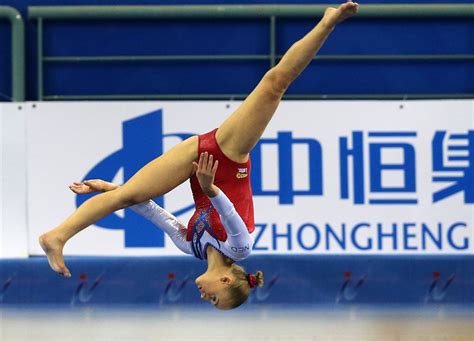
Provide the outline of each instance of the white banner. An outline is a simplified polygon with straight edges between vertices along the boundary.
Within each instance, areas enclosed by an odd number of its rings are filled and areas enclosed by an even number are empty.
[[[13,104],[2,104],[0,107],[0,167],[0,258],[28,257],[26,217],[26,147],[25,124],[25,114],[23,105]]]
[[[252,177],[256,217],[255,253],[354,254],[473,254],[474,191],[474,101],[291,101],[282,103],[252,156]],[[65,103],[41,103],[27,108],[28,196],[29,245],[31,254],[42,254],[36,241],[39,234],[56,226],[74,210],[81,199],[68,191],[67,184],[87,178],[102,177],[121,183],[147,162],[191,134],[204,133],[216,127],[239,106],[237,102],[71,102]],[[65,254],[100,255],[180,254],[170,241],[145,221],[125,209],[80,233],[67,244]],[[193,212],[185,209],[193,203],[187,182],[164,197],[163,206],[186,222]]]

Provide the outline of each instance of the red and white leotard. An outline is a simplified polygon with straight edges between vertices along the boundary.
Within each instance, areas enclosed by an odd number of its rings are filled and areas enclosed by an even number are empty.
[[[219,164],[215,178],[214,184],[223,191],[234,205],[238,213],[247,227],[250,234],[255,230],[254,222],[254,212],[252,194],[250,179],[250,168],[251,164],[250,157],[246,163],[238,163],[231,160],[223,153],[218,144],[215,136],[218,129],[199,136],[198,155],[204,152],[207,152],[214,157],[214,160],[218,160]],[[226,231],[219,217],[218,213],[212,205],[208,197],[203,193],[196,175],[193,175],[190,180],[192,190],[195,203],[195,211],[188,224],[188,230],[187,239],[191,241],[193,238],[193,230],[197,222],[202,219],[203,212],[206,212],[206,221],[211,227],[216,238],[221,241],[225,241],[227,237]]]
[[[186,228],[178,219],[151,200],[147,202],[129,207],[134,211],[148,219],[170,236],[172,240],[179,249],[185,253],[192,254],[200,259],[207,259],[207,247],[211,246],[226,256],[236,261],[244,259],[252,252],[253,240],[249,234],[255,230],[254,221],[252,194],[250,184],[250,159],[245,163],[237,163],[226,157],[219,147],[215,138],[217,129],[199,137],[198,155],[206,151],[214,156],[214,160],[220,160],[214,183],[220,190],[216,197],[208,198],[202,191],[196,176],[191,177],[191,183],[196,209]]]

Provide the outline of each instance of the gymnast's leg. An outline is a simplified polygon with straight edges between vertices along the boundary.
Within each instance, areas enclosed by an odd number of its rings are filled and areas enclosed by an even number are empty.
[[[193,169],[192,162],[197,159],[198,147],[198,137],[194,136],[177,145],[156,159],[147,164],[122,186],[118,189],[97,195],[83,203],[76,211],[57,227],[41,236],[38,241],[48,257],[49,264],[53,270],[69,278],[71,272],[65,267],[62,251],[65,244],[70,238],[88,226],[114,211],[130,206],[167,193],[185,181],[191,176]]]
[[[249,153],[258,141],[278,106],[283,95],[288,87],[308,65],[334,28],[336,24],[355,14],[358,9],[358,4],[349,1],[336,8],[328,8],[324,16],[314,29],[290,48],[276,66],[268,71],[257,86],[241,105],[218,129],[216,136],[217,142],[225,154],[234,161],[245,162]]]

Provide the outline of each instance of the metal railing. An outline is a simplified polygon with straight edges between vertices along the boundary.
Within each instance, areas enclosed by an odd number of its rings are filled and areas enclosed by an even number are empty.
[[[220,6],[201,5],[199,6],[49,6],[29,7],[29,18],[37,20],[38,32],[38,100],[128,99],[238,99],[245,98],[247,94],[206,94],[126,95],[44,95],[43,63],[68,62],[99,62],[178,61],[255,61],[268,60],[270,68],[283,56],[276,54],[276,18],[310,18],[321,17],[328,5],[232,5]],[[46,20],[82,20],[169,19],[210,19],[268,18],[270,35],[269,54],[241,55],[182,55],[160,56],[45,56],[43,52],[43,25]],[[401,5],[364,5],[356,18],[405,18],[409,19],[432,18],[474,18],[474,4],[439,4],[413,5],[403,4]],[[314,60],[325,61],[465,61],[474,62],[474,54],[429,54],[427,55],[332,55],[316,56]],[[362,99],[393,98],[457,98],[474,97],[474,94],[444,95],[423,94],[413,95],[368,95],[288,95],[284,98],[306,99],[325,98],[358,98]]]
[[[12,101],[20,102],[25,100],[25,31],[24,22],[19,12],[14,8],[6,6],[0,6],[0,19],[6,19],[10,21],[11,25],[11,56],[12,88],[12,96],[11,94]]]

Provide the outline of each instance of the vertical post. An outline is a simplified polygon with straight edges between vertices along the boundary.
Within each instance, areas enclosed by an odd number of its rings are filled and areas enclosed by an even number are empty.
[[[43,98],[43,20],[42,18],[38,18],[37,33],[37,45],[38,43],[37,50],[37,69],[38,83],[38,96],[37,100],[42,102]]]
[[[274,67],[276,64],[276,17],[271,15],[270,20],[270,67]]]
[[[21,102],[25,100],[25,32],[24,23],[20,13],[17,12],[12,21],[12,94],[12,100],[15,102]]]

